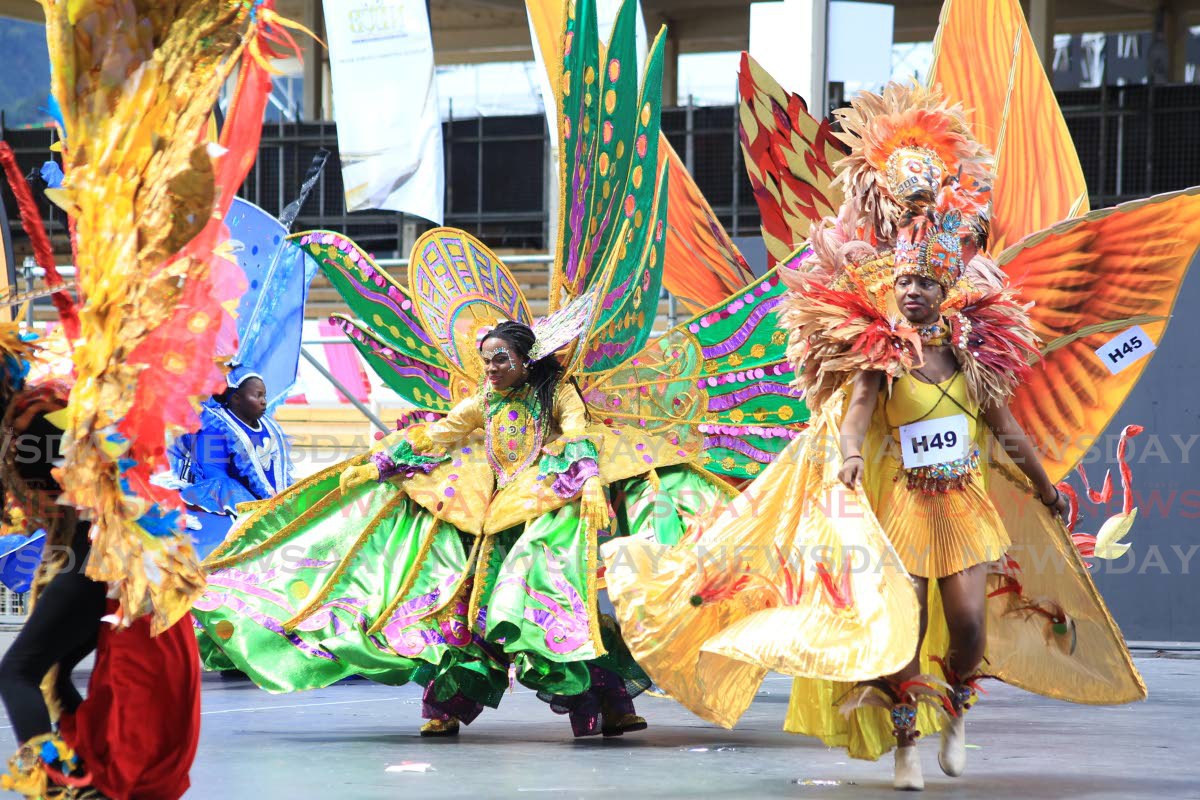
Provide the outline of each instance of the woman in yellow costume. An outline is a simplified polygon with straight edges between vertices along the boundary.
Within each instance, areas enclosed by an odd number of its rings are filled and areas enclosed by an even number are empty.
[[[837,166],[846,198],[837,215],[813,227],[808,244],[779,267],[792,292],[783,304],[797,382],[813,415],[810,427],[721,516],[698,523],[674,549],[636,540],[611,542],[604,549],[609,587],[627,643],[638,662],[666,692],[703,718],[731,727],[749,704],[767,670],[797,676],[786,727],[873,760],[897,744],[894,786],[900,790],[924,788],[915,742],[922,731],[943,730],[939,764],[948,775],[961,775],[965,766],[964,712],[973,704],[977,680],[986,675],[1059,699],[1089,703],[1120,703],[1143,698],[1146,692],[1117,630],[1060,520],[1067,505],[1007,406],[1039,353],[1028,315],[985,250],[993,173],[991,156],[971,135],[960,110],[932,91],[892,85],[881,96],[865,93],[840,114],[850,152]]]

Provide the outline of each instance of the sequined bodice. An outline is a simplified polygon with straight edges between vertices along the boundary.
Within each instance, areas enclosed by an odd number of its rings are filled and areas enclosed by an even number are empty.
[[[489,463],[495,475],[499,486],[505,486],[535,462],[544,442],[546,421],[537,405],[535,394],[529,386],[523,386],[508,392],[488,391],[484,397],[486,449]]]

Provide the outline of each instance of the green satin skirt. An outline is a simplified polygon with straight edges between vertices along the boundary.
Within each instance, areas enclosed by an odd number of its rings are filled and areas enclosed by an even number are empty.
[[[206,668],[242,670],[261,687],[277,693],[319,688],[355,674],[386,684],[431,683],[438,700],[457,694],[495,708],[512,679],[545,694],[574,695],[590,688],[589,664],[597,664],[629,680],[646,681],[613,626],[603,624],[597,606],[596,541],[579,518],[577,502],[492,536],[477,537],[463,533],[409,500],[395,484],[370,482],[341,495],[336,472],[319,481],[300,484],[235,532],[210,574],[208,590],[193,611]],[[608,536],[640,535],[674,545],[692,520],[725,499],[724,487],[684,466],[660,470],[657,490],[645,478],[632,478],[607,487],[617,515]]]

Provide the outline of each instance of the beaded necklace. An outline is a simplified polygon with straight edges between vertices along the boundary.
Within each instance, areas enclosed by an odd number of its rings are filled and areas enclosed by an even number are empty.
[[[949,340],[949,329],[940,316],[938,320],[932,323],[918,327],[917,331],[921,339],[923,345],[932,346],[938,346],[947,344]]]
[[[485,392],[485,438],[488,461],[501,488],[511,482],[524,470],[533,464],[542,447],[545,430],[542,410],[532,389],[526,384],[506,393],[495,391],[489,387]]]
[[[951,344],[959,350],[967,351],[972,327],[970,320],[962,312],[955,311],[927,325],[920,326],[916,329],[924,346],[940,346]]]

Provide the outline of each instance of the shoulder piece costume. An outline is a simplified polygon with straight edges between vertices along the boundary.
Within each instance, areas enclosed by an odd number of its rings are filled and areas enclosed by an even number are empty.
[[[245,285],[236,265],[219,253],[226,234],[222,219],[255,156],[270,79],[272,43],[294,48],[288,27],[267,2],[230,3],[225,0],[205,0],[162,15],[143,16],[132,6],[115,11],[100,2],[46,2],[47,32],[65,176],[62,185],[46,193],[71,216],[79,295],[86,298],[72,355],[76,380],[68,405],[61,481],[65,499],[91,516],[93,545],[87,576],[109,583],[120,600],[122,624],[149,612],[154,633],[165,630],[185,614],[203,589],[203,576],[182,529],[181,502],[175,492],[152,485],[150,477],[166,467],[164,440],[199,425],[194,403],[225,384],[214,354],[232,350],[233,319],[227,311]],[[203,135],[218,93],[240,61],[237,88],[217,145],[206,142]]]
[[[165,467],[165,440],[199,424],[192,404],[223,381],[219,355],[231,352],[229,308],[241,283],[235,266],[216,254],[223,232],[221,217],[254,159],[270,80],[271,42],[290,42],[289,23],[274,14],[270,1],[238,3],[213,0],[158,6],[46,0],[43,5],[64,179],[46,194],[68,214],[78,283],[68,288],[55,271],[53,254],[26,187],[0,152],[59,316],[61,337],[44,340],[42,373],[35,367],[26,388],[5,403],[5,425],[44,440],[33,474],[4,465],[4,484],[29,524],[46,529],[47,554],[34,581],[32,620],[7,655],[47,667],[44,709],[27,701],[28,682],[6,681],[6,704],[24,739],[0,785],[31,797],[74,795],[181,797],[188,787],[188,774],[199,738],[200,700],[198,658],[189,607],[203,589],[203,577],[182,529],[178,495],[150,484],[150,476]],[[77,644],[97,652],[85,701],[56,670],[76,663],[60,650]],[[206,143],[204,134],[217,94],[240,60],[239,77],[219,143]],[[62,463],[52,468],[47,425],[65,426]],[[25,698],[22,713],[9,701],[15,692]],[[85,302],[76,309],[71,289]]]

